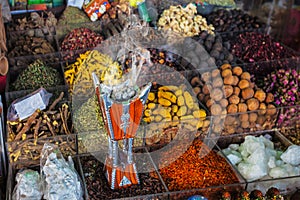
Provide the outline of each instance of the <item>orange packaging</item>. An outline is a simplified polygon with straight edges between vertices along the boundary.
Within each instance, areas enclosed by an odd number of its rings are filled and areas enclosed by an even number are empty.
[[[95,21],[99,19],[111,6],[108,0],[85,0],[83,5],[83,9],[87,14],[91,21]]]

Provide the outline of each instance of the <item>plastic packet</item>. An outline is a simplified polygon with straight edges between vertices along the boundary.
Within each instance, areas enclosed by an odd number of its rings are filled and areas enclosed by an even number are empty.
[[[25,169],[27,170],[22,170],[17,173],[16,178],[17,183],[14,189],[13,193],[12,200],[41,200],[43,195],[42,190],[42,186],[40,176],[38,172],[30,169]]]
[[[67,6],[78,7],[76,8],[82,9],[82,8],[84,1],[85,0],[68,0],[67,2]]]
[[[83,193],[82,184],[78,174],[74,167],[73,159],[69,156],[67,161],[65,160],[57,146],[51,144],[45,143],[41,153],[40,167],[43,183],[44,199],[51,200],[61,199],[76,200],[83,200]]]
[[[22,120],[28,117],[34,113],[37,109],[44,110],[47,106],[49,102],[49,100],[52,96],[52,93],[47,92],[44,88],[41,88],[21,98],[14,100],[10,106],[9,106],[7,114],[7,120],[10,121]]]

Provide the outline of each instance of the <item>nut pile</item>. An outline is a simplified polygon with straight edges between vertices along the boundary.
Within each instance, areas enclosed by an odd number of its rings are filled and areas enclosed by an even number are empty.
[[[69,34],[67,34],[61,43],[60,48],[61,51],[68,51],[64,53],[63,54],[63,58],[66,60],[74,60],[77,56],[78,58],[78,53],[74,52],[76,50],[84,50],[95,47],[103,41],[103,37],[95,32],[87,28],[76,28],[72,30]]]
[[[189,37],[192,36],[197,35],[202,31],[208,31],[208,33],[213,34],[214,34],[214,29],[213,25],[208,25],[205,18],[200,15],[197,15],[197,8],[194,4],[190,3],[184,9],[181,5],[175,6],[170,6],[170,8],[166,10],[164,10],[161,16],[158,21],[158,28],[161,29],[168,31],[169,30],[176,32],[185,37]]]
[[[231,167],[223,157],[219,155],[214,151],[210,149],[203,143],[199,140],[195,140],[191,146],[187,150],[187,151],[176,160],[166,167],[159,169],[161,175],[167,186],[170,191],[176,191],[201,188],[206,188],[212,186],[224,185],[236,183],[238,182],[238,178],[236,177],[235,173]],[[175,144],[174,147],[171,149],[163,153],[160,158],[161,164],[172,157],[172,152],[176,152],[177,150],[173,148],[182,148]]]
[[[236,37],[231,41],[232,45],[232,50],[231,48],[232,53],[245,62],[251,64],[247,65],[247,70],[252,74],[264,76],[270,73],[275,69],[282,67],[286,67],[290,66],[291,61],[282,59],[289,58],[293,58],[294,56],[290,50],[283,46],[279,42],[275,42],[270,35],[261,34],[256,32],[247,32],[242,34],[240,34],[236,39]],[[266,61],[274,61],[272,62],[264,62]]]
[[[193,131],[202,128],[207,128],[209,125],[209,121],[206,120],[206,111],[200,108],[195,98],[186,90],[184,85],[179,86],[169,85],[164,86],[156,85],[149,94],[145,107],[143,118],[144,122],[150,123],[149,130],[147,130],[147,135],[146,144],[150,145],[161,142],[161,137],[168,133],[161,133],[165,130],[172,128],[178,128],[179,126],[183,126],[187,129]],[[166,143],[169,143],[176,135],[176,131],[169,137],[169,140],[165,140]],[[152,126],[151,123],[155,123]]]
[[[113,199],[120,198],[131,197],[150,194],[156,194],[164,192],[165,190],[157,175],[156,177],[150,176],[150,173],[139,173],[140,184],[134,185],[130,187],[119,190],[110,190],[105,174],[103,170],[104,166],[103,163],[93,157],[83,157],[79,160],[81,160],[83,171],[84,176],[84,180],[87,186],[88,199],[92,200],[107,199]],[[136,161],[137,171],[143,171],[144,165],[149,165],[149,161],[144,158]]]
[[[292,143],[296,145],[300,145],[300,124],[296,124],[298,125],[295,125],[295,127],[282,127],[280,131],[283,135],[287,137]]]
[[[44,64],[42,60],[41,62],[39,59],[29,65],[26,69],[19,74],[16,80],[11,84],[12,90],[18,91],[21,90],[37,89],[41,87],[47,88],[52,87],[54,87],[62,84],[63,80],[61,76],[57,70]]]
[[[193,39],[200,43],[210,55],[211,57],[215,59],[215,62],[217,66],[220,66],[225,63],[233,63],[234,61],[234,57],[229,51],[230,47],[230,43],[228,42],[223,42],[222,37],[219,35],[212,35],[205,31],[203,31],[197,36],[193,37]]]
[[[253,17],[241,10],[234,9],[232,10],[218,9],[220,10],[215,11],[211,13],[207,16],[207,21],[215,27],[215,31],[218,32],[223,32],[242,31],[256,31],[265,27],[265,26],[266,25],[259,21],[258,17]]]
[[[64,93],[62,92],[56,100],[49,106],[47,110],[43,111],[38,110],[31,115],[27,118],[21,121],[7,121],[8,137],[8,150],[11,163],[12,162],[22,162],[31,163],[29,162],[37,163],[39,162],[41,151],[45,142],[57,143],[60,149],[64,155],[74,155],[76,152],[75,141],[75,137],[71,135],[72,131],[72,124],[71,120],[70,111],[68,104],[63,102]]]

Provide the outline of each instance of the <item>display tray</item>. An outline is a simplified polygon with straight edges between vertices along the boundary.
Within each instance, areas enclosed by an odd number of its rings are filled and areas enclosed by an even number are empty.
[[[275,187],[279,189],[282,195],[288,195],[296,191],[300,184],[300,175],[290,175],[287,173],[292,173],[292,169],[284,174],[280,175],[280,178],[273,177],[271,176],[275,176],[274,172],[275,170],[273,165],[271,164],[271,160],[268,161],[266,175],[255,175],[243,174],[247,172],[240,171],[243,167],[239,165],[233,165],[236,170],[240,172],[241,176],[246,180],[247,184],[247,190],[251,191],[255,189],[261,190],[264,194],[270,187]],[[246,136],[263,137],[268,138],[269,141],[273,142],[274,146],[274,150],[283,152],[287,150],[287,148],[293,144],[285,137],[277,131],[267,131],[249,134],[243,134],[231,136],[221,137],[217,139],[217,145],[220,150],[224,150],[226,148],[231,144],[240,144],[244,142]],[[230,158],[226,155],[226,151],[223,151],[224,155],[228,158],[229,162],[234,162],[232,154],[228,154]],[[254,159],[253,154],[249,154],[248,161],[243,161],[241,162],[251,163],[250,159]],[[251,173],[256,172],[262,172],[258,165],[256,170],[252,170]],[[265,143],[264,141],[266,147],[262,148],[269,148],[270,142]],[[260,157],[262,160],[268,158],[264,158],[262,154]],[[283,166],[287,164],[279,165],[275,167]],[[259,160],[254,164],[260,163]],[[248,180],[246,176],[250,176]],[[269,152],[274,151],[272,150],[268,150]],[[261,177],[255,179],[254,177]],[[273,156],[273,153],[269,154]],[[255,148],[254,145],[253,143],[253,148]],[[239,149],[242,147],[240,145]],[[243,148],[247,148],[246,146]],[[270,166],[272,165],[272,169]]]
[[[39,161],[38,163],[28,166],[22,166],[20,169],[19,166],[12,164],[10,164],[8,171],[8,177],[6,181],[6,187],[7,185],[6,194],[6,200],[11,200],[13,199],[13,195],[14,189],[17,183],[15,179],[16,177],[17,172],[20,170],[26,169],[30,169],[38,171],[40,175],[40,165]],[[81,182],[82,182],[82,178],[80,173],[80,169],[79,158],[76,156],[72,156],[72,157],[74,164],[75,169],[77,172],[79,176]],[[82,185],[83,193],[85,192],[83,182]],[[67,162],[67,158],[65,155],[64,157]]]
[[[136,166],[139,173],[140,184],[131,186],[127,188],[116,190],[112,190],[109,186],[105,174],[103,161],[105,160],[105,154],[92,154],[95,156],[87,155],[80,156],[81,169],[82,177],[84,177],[84,182],[86,190],[86,195],[85,199],[89,200],[106,199],[168,199],[168,191],[163,182],[160,178],[160,175],[155,171],[155,167],[152,162],[147,152],[142,148],[134,148],[134,154],[137,153],[136,158]]]

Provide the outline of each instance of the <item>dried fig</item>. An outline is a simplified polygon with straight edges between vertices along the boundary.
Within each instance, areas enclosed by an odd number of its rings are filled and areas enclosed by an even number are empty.
[[[229,103],[228,103],[227,99],[223,98],[225,99],[221,99],[219,102],[222,107],[225,108],[227,107]]]
[[[220,77],[220,70],[218,69],[214,69],[211,73],[212,78]]]
[[[254,90],[251,88],[245,88],[247,89],[243,89],[242,92],[242,98],[245,100],[252,98],[254,94]]]
[[[205,84],[202,89],[202,92],[207,95],[208,93],[209,95],[212,90],[212,86],[209,84]]]
[[[207,83],[211,82],[211,73],[210,72],[206,72],[202,74],[201,77],[204,82]]]
[[[259,108],[258,114],[260,115],[264,115],[266,112],[267,107],[265,103],[260,103],[259,107],[258,110]]]
[[[202,86],[202,84],[203,84],[198,76],[196,76],[192,78],[190,82],[193,87],[198,86]]]
[[[220,101],[223,97],[223,91],[222,90],[218,88],[214,88],[211,93],[211,98],[216,101]]]
[[[232,84],[234,86],[238,85],[239,81],[239,78],[238,77],[234,75],[234,77],[233,75],[234,80]]]
[[[221,70],[231,69],[231,65],[227,63],[223,64],[220,68],[221,68]]]
[[[265,98],[266,103],[269,103],[274,102],[274,95],[271,93],[267,93],[266,100]]]
[[[250,121],[242,121],[241,126],[243,128],[249,128],[250,123],[248,122]]]
[[[259,101],[257,99],[253,98],[249,99],[248,99],[246,103],[247,103],[248,109],[248,110],[253,111],[258,109],[259,107]]]
[[[222,107],[218,104],[216,103],[212,105],[210,109],[211,110],[211,114],[214,115],[220,115],[222,112]]]
[[[253,112],[249,113],[249,122],[256,122],[256,121],[258,117],[257,113]]]
[[[249,81],[244,79],[242,80],[238,83],[239,88],[242,89],[248,88],[250,85]]]
[[[242,114],[240,114],[239,117],[240,121],[245,122],[245,121],[249,121],[249,115],[246,113]]]
[[[240,93],[240,88],[238,87],[234,87],[233,90],[233,94],[237,95],[238,97]]]
[[[193,90],[193,91],[196,95],[200,93],[201,92],[201,88],[197,86],[198,87],[194,87]]]
[[[224,77],[224,84],[229,85],[233,85],[234,81],[234,77],[231,75]]]
[[[223,79],[220,77],[215,77],[217,78],[213,78],[213,82],[212,85],[214,88],[217,87],[222,87],[223,85]]]
[[[232,76],[232,73],[231,69],[226,69],[222,71],[222,77]]]
[[[206,105],[209,109],[214,103],[215,105],[215,101],[213,99],[209,99],[206,103]]]
[[[267,109],[267,110],[266,114],[269,115],[274,115],[278,112],[277,111],[276,107],[272,104],[268,104]]]
[[[224,124],[227,125],[232,125],[233,123],[236,119],[235,117],[231,115],[227,115],[225,119],[225,120]]]

